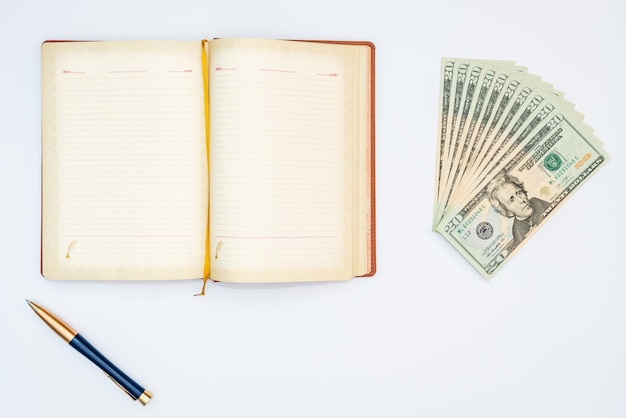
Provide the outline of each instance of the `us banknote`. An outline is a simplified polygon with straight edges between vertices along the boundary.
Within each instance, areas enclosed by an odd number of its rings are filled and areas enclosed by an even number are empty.
[[[455,60],[450,58],[442,60],[442,73],[450,80],[442,82],[441,94],[449,97],[440,99],[441,111],[448,115],[440,115],[433,228],[445,237],[484,277],[491,278],[536,232],[563,204],[583,184],[609,161],[610,157],[573,105],[549,84],[509,63],[500,65],[496,62],[460,60],[463,76],[459,77]],[[462,83],[462,91],[453,91]],[[458,96],[459,103],[456,110],[454,102]]]

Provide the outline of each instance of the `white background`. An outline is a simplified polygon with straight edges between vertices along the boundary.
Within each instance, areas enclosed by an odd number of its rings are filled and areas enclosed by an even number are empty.
[[[0,13],[0,180],[2,184],[0,270],[0,416],[5,417],[384,417],[626,417],[626,280],[624,270],[625,144],[624,131],[626,8],[622,0],[566,1],[364,1],[218,1],[5,1]],[[330,284],[278,285],[244,285],[208,284],[206,297],[196,297],[201,281],[133,283],[50,282],[39,275],[40,182],[40,43],[47,39],[198,39],[216,37],[370,40],[377,45],[377,115],[378,273],[375,277]],[[491,282],[485,281],[431,226],[440,57],[445,56],[514,60],[553,84],[575,103],[614,159],[573,196]],[[25,297],[40,303],[64,318],[126,372],[155,393],[152,402],[145,407],[127,397],[94,366],[62,342],[25,304]]]

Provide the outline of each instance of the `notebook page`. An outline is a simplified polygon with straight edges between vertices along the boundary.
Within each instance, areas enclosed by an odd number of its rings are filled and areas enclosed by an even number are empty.
[[[168,279],[202,277],[205,254],[208,184],[203,106],[204,100],[200,42],[116,42],[44,43],[42,56],[43,70],[43,272],[46,277],[65,279]]]
[[[352,145],[348,140],[352,127],[349,118],[351,87],[345,71],[351,58],[338,53],[327,45],[261,40],[221,40],[212,42],[210,69],[210,120],[211,212],[210,216],[211,278],[224,281],[297,281],[351,278],[352,274],[351,230],[352,222]]]

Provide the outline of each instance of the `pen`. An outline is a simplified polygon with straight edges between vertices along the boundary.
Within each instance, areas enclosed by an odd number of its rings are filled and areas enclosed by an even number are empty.
[[[26,299],[27,303],[44,322],[48,325],[71,346],[82,354],[95,364],[112,380],[134,400],[139,400],[144,406],[150,401],[152,394],[137,383],[118,368],[112,363],[94,347],[88,341],[59,318],[30,300]]]

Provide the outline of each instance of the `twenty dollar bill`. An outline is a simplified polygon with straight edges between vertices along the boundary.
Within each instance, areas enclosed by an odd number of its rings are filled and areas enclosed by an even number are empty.
[[[458,161],[438,161],[437,181],[449,184],[447,188],[438,187],[435,205],[435,230],[443,235],[485,278],[491,278],[505,263],[560,208],[563,203],[610,159],[601,142],[595,138],[591,129],[583,123],[582,118],[558,92],[551,92],[550,87],[533,77],[528,80],[519,73],[511,73],[511,67],[507,66],[503,71],[525,89],[525,95],[542,99],[529,100],[527,106],[521,106],[519,111],[528,115],[520,119],[515,129],[504,141],[495,130],[481,138],[474,138],[466,152],[472,152],[471,147],[492,148],[492,158],[462,159]],[[452,143],[441,148],[468,147],[468,144]],[[438,144],[445,143],[448,139],[439,137]],[[488,67],[498,70],[497,65],[492,63]],[[459,177],[459,173],[468,175],[466,179]],[[506,110],[514,103],[501,106]],[[447,58],[447,69],[451,67]],[[443,189],[445,199],[441,198]]]

